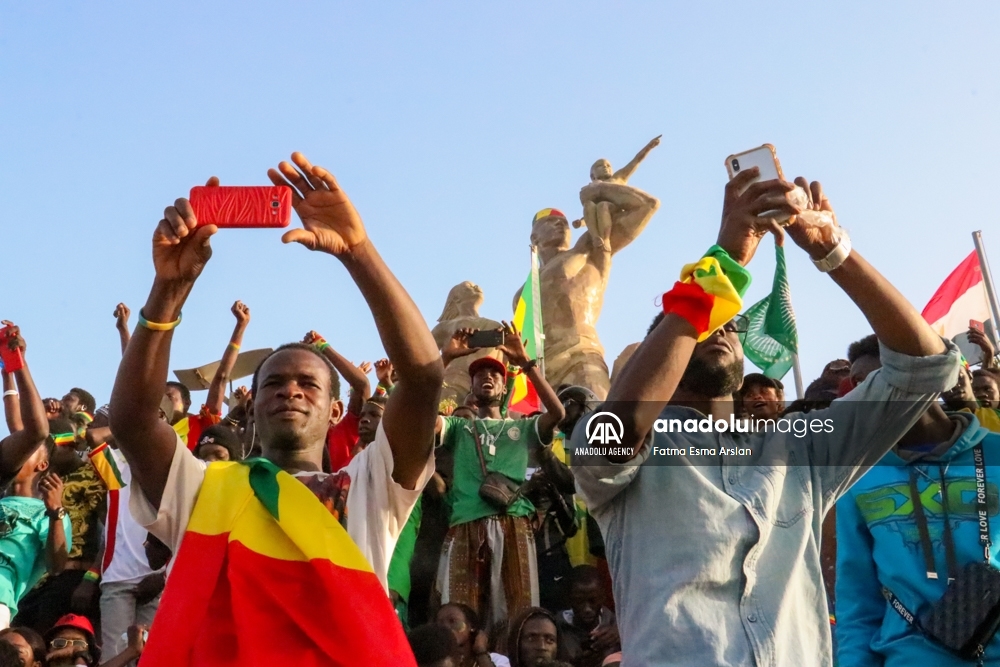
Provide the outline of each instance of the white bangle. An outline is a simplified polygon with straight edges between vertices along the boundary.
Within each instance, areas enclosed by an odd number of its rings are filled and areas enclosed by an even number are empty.
[[[812,260],[817,269],[822,272],[827,273],[834,270],[843,264],[850,254],[852,248],[849,235],[845,230],[841,229],[837,246],[826,256],[819,260]]]
[[[13,390],[8,390],[4,392],[3,396],[4,398],[9,397],[14,397],[19,396],[19,392],[16,390],[11,389]]]

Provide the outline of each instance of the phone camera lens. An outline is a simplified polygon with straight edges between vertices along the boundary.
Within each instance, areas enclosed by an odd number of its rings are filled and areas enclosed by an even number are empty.
[[[280,204],[280,202],[276,200],[273,200],[271,204],[272,208],[276,209],[279,208]]]
[[[735,158],[731,160],[731,164],[734,172],[740,170],[740,166],[738,161],[739,160]]]

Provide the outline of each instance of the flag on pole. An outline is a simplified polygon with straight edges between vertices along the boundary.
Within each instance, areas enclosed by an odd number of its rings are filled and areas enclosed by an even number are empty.
[[[771,294],[749,308],[745,314],[749,321],[749,328],[743,345],[745,357],[761,369],[765,376],[774,379],[781,379],[794,364],[794,355],[798,353],[796,324],[791,298],[783,247],[776,245],[776,265]]]
[[[536,248],[531,246],[531,267],[517,304],[513,319],[513,325],[525,341],[525,346],[528,358],[541,360],[544,356],[544,337],[542,323],[539,270],[539,266]],[[535,388],[525,375],[518,373],[514,378],[508,396],[508,409],[525,414],[529,414],[542,408]]]
[[[952,339],[957,335],[968,331],[970,319],[985,322],[991,319],[983,275],[977,254],[974,249],[946,279],[934,294],[921,313],[923,317],[937,334],[947,339]]]

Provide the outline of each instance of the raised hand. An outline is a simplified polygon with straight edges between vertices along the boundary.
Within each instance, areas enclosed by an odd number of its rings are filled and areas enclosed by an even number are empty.
[[[386,358],[375,361],[375,370],[378,383],[385,387],[391,387],[393,384],[392,380],[393,364]]]
[[[62,501],[64,485],[60,477],[54,472],[49,471],[40,479],[39,488],[44,503],[47,510],[52,511],[59,509],[63,506]]]
[[[323,340],[323,336],[314,330],[310,330],[304,337],[302,341],[304,344],[313,345],[318,341]]]
[[[371,372],[373,367],[371,363],[366,361],[362,361],[357,367],[363,374],[367,376]]]
[[[53,419],[62,415],[62,406],[60,400],[53,398],[43,399],[43,405],[46,412],[46,419]]]
[[[455,331],[442,350],[442,359],[446,365],[455,359],[472,354],[481,348],[470,347],[468,343],[469,337],[479,329],[462,328]]]
[[[344,255],[365,241],[367,237],[362,220],[347,196],[340,188],[332,174],[324,168],[312,165],[300,152],[294,152],[291,157],[294,166],[288,162],[282,161],[277,168],[268,170],[268,176],[275,185],[284,185],[292,188],[293,205],[303,224],[303,228],[287,231],[282,238],[283,243],[299,243],[314,251],[322,251],[337,256]]]
[[[750,262],[763,236],[769,231],[780,233],[781,227],[775,219],[758,217],[760,213],[775,210],[793,215],[800,212],[785,196],[794,189],[794,185],[785,181],[777,180],[764,181],[749,184],[759,173],[759,169],[755,167],[741,172],[726,184],[721,225],[717,242],[735,261],[744,266]]]
[[[797,177],[794,183],[803,189],[808,196],[807,208],[791,219],[786,231],[796,244],[808,252],[813,259],[824,259],[835,247],[839,240],[839,228],[833,208],[823,192],[821,184],[815,181],[810,183],[803,177]]]
[[[10,350],[15,350],[20,349],[23,354],[26,350],[26,343],[20,332],[20,330],[18,326],[7,320],[2,320],[0,323],[5,327],[10,327],[10,335],[7,341],[8,346]]]
[[[217,227],[213,225],[198,227],[197,220],[189,201],[185,198],[180,198],[164,210],[164,216],[157,226],[153,236],[153,260],[157,279],[169,282],[194,282],[201,273],[211,256],[210,237],[216,233]],[[217,186],[220,182],[214,177],[207,182],[207,186]]]
[[[523,342],[519,333],[510,323],[503,321],[504,343],[497,348],[506,355],[508,363],[521,367],[528,363],[529,359]]]
[[[989,367],[988,360],[992,360],[995,354],[994,346],[985,332],[977,328],[970,327],[967,334],[970,343],[978,346],[982,351],[982,357],[984,361],[984,367]]]
[[[233,391],[233,397],[238,403],[238,405],[245,405],[252,397],[250,390],[244,386],[240,386]]]
[[[130,310],[127,305],[123,303],[118,303],[113,314],[116,319],[116,326],[119,331],[128,331],[128,324],[130,316]]]
[[[243,327],[247,326],[250,320],[250,308],[238,300],[232,306],[231,311],[237,321],[237,323]]]

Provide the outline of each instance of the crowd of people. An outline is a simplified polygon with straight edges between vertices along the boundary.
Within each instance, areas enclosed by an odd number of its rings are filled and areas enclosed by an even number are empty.
[[[967,335],[984,353],[974,370],[850,244],[818,182],[753,181],[757,171],[746,169],[726,186],[720,231],[705,256],[684,267],[637,349],[600,398],[591,386],[551,386],[514,326],[504,323],[496,346],[469,364],[470,393],[460,405],[440,400],[445,367],[477,352],[473,329],[460,329],[439,349],[416,305],[380,257],[354,208],[331,174],[298,153],[267,173],[274,184],[289,186],[302,224],[282,239],[338,258],[367,302],[381,339],[374,364],[352,364],[316,330],[276,348],[258,365],[250,383],[225,396],[251,314],[243,302],[232,304],[235,326],[200,409],[195,410],[190,388],[167,377],[171,342],[185,303],[210,257],[214,226],[200,226],[186,198],[167,207],[153,234],[154,281],[134,329],[125,303],[113,310],[123,356],[106,404],[82,388],[70,388],[61,399],[43,398],[29,374],[29,332],[5,321],[4,413],[10,434],[0,445],[0,666],[249,665],[418,665],[422,667],[597,667],[607,665],[871,665],[1000,663],[1000,643],[989,634],[971,657],[919,621],[962,579],[971,563],[996,568],[1000,495],[1000,378],[990,337],[975,328]],[[848,346],[794,402],[787,402],[781,380],[744,370],[742,302],[754,253],[766,234],[791,238],[861,310],[875,333]],[[543,408],[533,415],[508,409],[514,376],[529,379]],[[760,430],[667,430],[659,420],[764,423]],[[616,430],[615,448],[593,447],[590,420]],[[832,426],[791,432],[773,426],[784,418]],[[570,224],[556,209],[553,214],[569,247]],[[809,203],[787,196],[797,186]],[[792,217],[783,228],[775,211]]]

